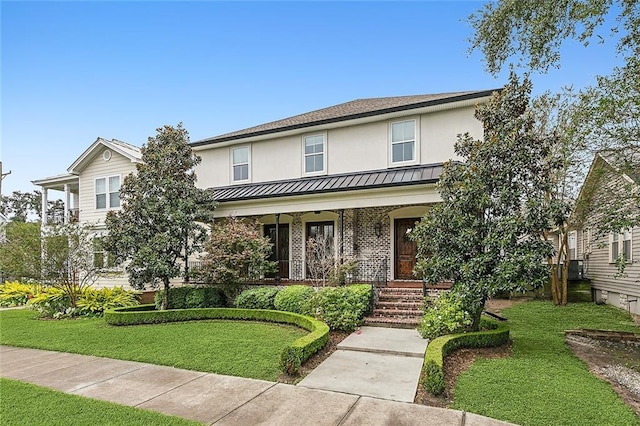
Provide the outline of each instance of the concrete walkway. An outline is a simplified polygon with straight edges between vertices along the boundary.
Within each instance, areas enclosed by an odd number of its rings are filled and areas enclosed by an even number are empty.
[[[465,412],[307,388],[278,383],[198,372],[135,362],[40,350],[0,346],[0,377],[23,381],[69,393],[160,412],[201,422],[205,424],[228,425],[419,425],[480,425],[491,426],[508,424],[499,421]]]
[[[416,393],[424,356],[428,341],[420,337],[416,330],[374,327],[363,327],[358,331],[353,333],[341,342],[335,352],[301,381],[298,386],[346,393],[404,402],[413,402]]]

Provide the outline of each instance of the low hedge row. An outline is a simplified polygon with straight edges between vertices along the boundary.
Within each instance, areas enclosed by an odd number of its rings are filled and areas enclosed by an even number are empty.
[[[487,318],[482,318],[480,327],[489,329],[482,331],[454,334],[442,336],[435,339],[429,343],[425,355],[423,367],[424,372],[423,387],[428,391],[435,395],[439,395],[443,393],[445,389],[443,366],[444,359],[447,355],[460,348],[470,348],[493,347],[504,345],[509,341],[509,329],[507,325]]]
[[[280,362],[281,371],[291,374],[297,373],[301,364],[325,345],[329,337],[329,327],[324,323],[307,316],[288,312],[270,310],[231,308],[216,308],[184,309],[156,311],[154,304],[137,306],[132,308],[119,308],[105,312],[104,318],[108,324],[117,326],[143,324],[152,324],[193,320],[219,319],[240,320],[255,320],[289,324],[295,325],[309,331],[310,333],[296,340],[281,353]]]

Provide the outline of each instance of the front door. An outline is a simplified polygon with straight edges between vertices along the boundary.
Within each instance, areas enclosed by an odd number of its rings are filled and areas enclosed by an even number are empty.
[[[395,219],[395,254],[394,252],[395,259],[394,278],[400,280],[413,280],[417,278],[413,275],[413,270],[416,264],[417,244],[408,238],[407,231],[415,226],[416,222],[419,222],[420,218],[409,218],[405,219]]]
[[[279,260],[278,269],[280,278],[289,278],[289,224],[279,224],[279,254],[278,258]],[[271,261],[276,261],[276,247],[275,243],[276,239],[276,225],[264,225],[264,233],[271,241],[273,245],[271,254],[268,259]],[[274,273],[267,274],[267,278],[274,278],[276,274]]]

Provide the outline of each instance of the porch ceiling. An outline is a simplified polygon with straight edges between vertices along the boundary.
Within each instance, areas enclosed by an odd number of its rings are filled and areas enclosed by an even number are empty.
[[[253,200],[280,197],[371,189],[432,183],[436,183],[443,170],[442,163],[372,171],[359,172],[347,174],[295,179],[231,186],[213,189],[215,199],[221,203],[233,201]]]

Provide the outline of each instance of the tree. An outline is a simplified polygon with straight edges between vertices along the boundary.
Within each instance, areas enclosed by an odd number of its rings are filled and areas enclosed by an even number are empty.
[[[40,191],[36,190],[31,192],[13,191],[11,195],[2,197],[2,203],[0,203],[0,212],[8,216],[11,221],[16,222],[27,222],[36,218],[41,220],[42,214],[42,207],[41,203],[42,195]],[[60,219],[57,221],[61,222],[64,215],[64,204],[62,200],[48,200],[48,217]]]
[[[595,152],[606,151],[612,156],[617,170],[601,169],[598,173],[610,173],[602,181],[615,180],[615,174],[625,170],[634,175],[640,167],[640,88],[638,77],[640,70],[640,2],[636,0],[546,0],[531,2],[503,0],[486,4],[482,9],[468,18],[476,33],[470,38],[471,50],[478,49],[483,53],[489,71],[495,75],[507,64],[545,72],[551,66],[560,66],[560,48],[565,39],[575,39],[586,46],[596,37],[601,43],[607,40],[598,33],[608,24],[607,17],[616,17],[616,24],[607,31],[618,36],[617,51],[624,61],[624,65],[612,69],[611,75],[598,77],[596,84],[581,91],[572,108],[571,130],[576,150],[584,150],[592,159]],[[637,207],[640,203],[639,195],[629,187],[617,192],[623,193],[623,199],[606,196],[591,206],[597,209],[591,216],[599,219],[589,224],[596,236],[640,224],[640,217]],[[585,170],[575,171],[580,179],[584,178]]]
[[[26,223],[18,221],[8,223],[6,229],[6,238],[4,242],[0,244],[0,271],[4,279],[10,278],[14,280],[35,280],[40,279],[42,271],[41,268],[41,246],[40,223]]]
[[[77,302],[85,290],[93,284],[98,277],[100,270],[94,263],[93,252],[93,232],[92,227],[73,223],[58,225],[52,225],[45,227],[42,237],[44,255],[42,259],[42,274],[43,284],[61,289],[69,300],[71,308],[77,308]]]
[[[473,318],[471,329],[477,330],[482,310],[487,299],[501,291],[524,291],[542,286],[548,279],[549,268],[545,261],[552,253],[552,246],[540,236],[541,230],[550,229],[549,209],[544,196],[550,189],[548,156],[550,149],[547,141],[535,136],[532,117],[528,113],[531,84],[526,77],[522,84],[512,72],[509,84],[500,92],[495,92],[487,104],[477,107],[475,117],[484,124],[484,140],[475,140],[468,134],[460,135],[455,145],[455,151],[465,162],[447,162],[437,185],[443,201],[430,209],[409,236],[417,242],[418,254],[416,273],[423,276],[428,282],[454,281],[452,290],[461,296],[466,310]]]
[[[164,289],[161,309],[167,309],[171,279],[181,274],[180,261],[186,262],[189,256],[200,248],[206,237],[206,229],[204,225],[195,221],[202,220],[205,212],[214,210],[214,203],[211,192],[200,189],[195,186],[197,178],[193,168],[202,160],[192,152],[187,131],[179,124],[175,127],[166,125],[157,129],[156,136],[148,138],[147,144],[141,148],[143,162],[136,165],[136,172],[125,177],[120,192],[122,203],[121,211],[109,211],[106,221],[108,233],[104,240],[104,248],[116,256],[119,262],[127,262],[126,269],[132,287],[143,290],[147,284],[155,288],[161,283]]]
[[[205,254],[202,265],[198,270],[198,277],[208,283],[220,284],[226,287],[228,291],[233,292],[238,289],[240,284],[249,280],[259,279],[267,273],[275,271],[276,263],[268,260],[273,245],[268,237],[260,235],[257,223],[246,223],[236,217],[231,217],[223,221],[214,223],[209,238],[205,245]]]

